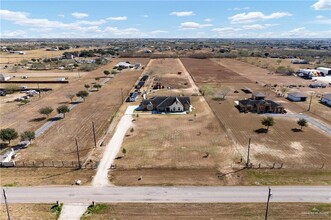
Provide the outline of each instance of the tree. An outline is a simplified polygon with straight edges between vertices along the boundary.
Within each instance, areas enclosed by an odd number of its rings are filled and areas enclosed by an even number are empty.
[[[99,88],[103,87],[99,84],[95,84],[92,86],[97,89],[98,92],[99,90]]]
[[[267,133],[268,131],[270,126],[273,126],[275,123],[273,118],[271,117],[267,117],[263,119],[262,119],[261,123],[263,123],[261,124],[267,127]]]
[[[126,150],[124,147],[122,150],[123,155],[124,154],[125,155],[127,151]]]
[[[90,85],[86,84],[83,86],[88,90],[90,87]]]
[[[75,96],[74,94],[67,94],[66,97],[70,99],[71,103],[72,101]]]
[[[298,120],[297,123],[300,127],[301,126],[300,130],[302,131],[303,126],[304,127],[308,127],[308,123],[306,119],[302,118]]]
[[[21,139],[22,141],[26,141],[27,140],[31,142],[31,141],[35,139],[35,132],[33,131],[26,131],[21,134]]]
[[[16,130],[11,128],[4,128],[6,129],[1,129],[0,132],[0,139],[4,141],[8,141],[9,145],[12,139],[13,140],[17,138],[18,138],[18,134]]]
[[[99,82],[100,78],[101,77],[96,77],[95,80]]]
[[[114,68],[111,72],[111,74],[115,75],[116,73],[117,75],[117,72]]]
[[[216,97],[217,98],[218,98],[222,100],[226,99],[225,98],[229,93],[231,91],[230,88],[226,87],[223,87],[217,92]]]
[[[63,114],[63,118],[65,118],[65,114],[69,112],[70,112],[70,111],[69,107],[65,105],[62,105],[57,108],[57,112],[60,114]]]
[[[268,57],[269,55],[269,53],[267,52],[263,54],[266,56],[264,57]]]
[[[78,97],[82,98],[84,102],[85,100],[85,99],[89,94],[87,91],[83,90],[79,91],[76,95]]]
[[[106,70],[105,69],[104,73],[107,77],[110,73],[110,71]]]
[[[52,108],[48,106],[49,107],[44,107],[38,110],[40,111],[37,111],[41,114],[48,116],[47,117],[53,112],[53,108]]]

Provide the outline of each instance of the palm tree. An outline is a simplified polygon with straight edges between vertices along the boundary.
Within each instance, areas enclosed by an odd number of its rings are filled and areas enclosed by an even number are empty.
[[[262,119],[261,123],[263,123],[261,124],[267,127],[267,133],[268,131],[270,126],[273,126],[275,123],[273,118],[271,117],[267,117],[263,119]]]

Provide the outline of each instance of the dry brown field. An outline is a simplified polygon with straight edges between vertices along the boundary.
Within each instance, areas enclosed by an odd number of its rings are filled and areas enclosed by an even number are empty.
[[[229,69],[222,68],[216,63],[208,59],[198,59],[186,58],[182,58],[181,60],[184,65],[193,78],[196,83],[230,83],[228,82],[237,83],[248,83],[252,81],[242,76]]]
[[[52,213],[51,208],[54,204],[9,204],[9,211],[11,219],[16,220],[55,220],[57,219],[56,214]],[[7,219],[7,215],[5,205],[1,203],[0,208],[0,219]],[[56,202],[55,200],[54,203]]]
[[[97,140],[103,136],[110,123],[111,118],[116,112],[122,103],[121,93],[125,97],[125,96],[133,86],[138,77],[141,75],[142,70],[138,70],[136,71],[124,71],[113,78],[108,82],[97,92],[92,93],[89,97],[87,97],[85,102],[81,103],[70,112],[67,115],[65,119],[60,120],[33,143],[33,145],[26,150],[20,152],[17,159],[44,160],[49,160],[53,158],[62,158],[62,160],[72,160],[76,158],[75,141],[74,141],[77,137],[82,160],[85,159],[88,153],[94,146],[93,141],[92,124],[90,123],[94,122],[96,131]],[[135,62],[141,62],[145,65],[148,60],[146,59],[129,60]],[[61,102],[65,102],[67,98],[63,97]],[[47,149],[46,153],[43,149]]]
[[[217,219],[228,220],[232,219],[239,220],[245,220],[249,219],[256,220],[265,219],[265,203],[253,203],[249,204],[241,203],[178,203],[117,203],[115,204],[100,204],[103,208],[98,212],[86,216],[82,218],[87,220],[98,219],[126,219],[167,220],[182,219],[180,220]],[[268,219],[272,220],[275,219],[308,219],[327,219],[331,217],[331,204],[297,203],[270,203]]]
[[[285,66],[285,67],[289,66],[289,67],[293,68],[294,71],[299,71],[297,70],[302,69],[313,68],[317,65],[313,64],[292,64],[291,61],[293,59],[289,59],[271,58],[247,57],[243,57],[245,58],[241,58],[246,62],[252,64],[256,66],[265,67],[270,66],[276,69],[280,66]],[[323,66],[325,65],[320,65]]]
[[[253,65],[248,63],[233,59],[211,59],[218,64],[219,64],[228,69],[230,69],[240,75],[251,80],[253,82],[257,82],[261,84],[276,84],[285,86],[288,85],[303,85],[307,86],[312,83],[310,80],[306,80],[299,77],[281,75],[279,74],[270,74],[270,71]],[[231,81],[228,83],[234,83],[237,81]]]
[[[296,119],[279,118],[275,118],[276,123],[268,133],[257,133],[258,129],[263,128],[261,124],[262,116],[254,113],[242,114],[235,107],[234,101],[250,97],[251,96],[240,91],[245,85],[255,91],[261,91],[266,93],[267,97],[284,105],[286,109],[293,113],[297,113],[304,112],[304,109],[295,103],[290,102],[282,97],[275,97],[275,93],[267,88],[258,83],[237,83],[237,81],[233,83],[212,84],[216,91],[221,86],[227,86],[232,90],[225,101],[217,101],[210,97],[206,97],[211,108],[231,138],[238,153],[245,159],[247,152],[248,139],[252,137],[251,154],[253,163],[272,163],[276,162],[283,163],[290,166],[317,165],[321,166],[324,163],[330,166],[331,156],[331,148],[330,150],[331,136],[319,130],[312,126],[305,128],[303,132],[295,132],[291,130],[297,128]],[[253,73],[257,67],[252,67],[248,64],[233,60],[233,68],[239,76],[246,77],[254,81],[254,76],[247,73],[249,72]],[[228,59],[224,61],[220,60],[222,64],[228,62],[226,67],[219,65],[219,68],[228,69],[232,61]],[[200,61],[196,60],[196,65],[204,66],[204,62],[200,63]],[[259,69],[261,73],[256,75],[262,78],[263,70]],[[323,121],[323,117],[319,117],[318,120]],[[201,82],[199,86],[206,85]],[[239,93],[233,93],[236,89]],[[238,68],[242,64],[241,69]],[[201,73],[197,71],[196,74]]]
[[[80,51],[83,50],[96,49],[94,48],[73,48],[71,49],[59,51],[46,51],[46,49],[26,50],[26,54],[22,55],[9,53],[7,52],[0,52],[0,64],[4,64],[2,65],[9,64],[18,63],[22,60],[30,60],[33,58],[37,59],[42,58],[42,59],[47,58],[55,57],[58,56],[62,56],[63,53],[66,52]]]
[[[190,96],[193,107],[193,111],[188,114],[180,115],[161,115],[142,112],[135,112],[140,116],[135,118],[133,132],[128,132],[128,136],[124,140],[122,147],[127,150],[126,156],[116,161],[117,169],[111,172],[111,181],[116,184],[121,185],[133,184],[142,185],[169,185],[173,184],[186,185],[215,185],[220,184],[217,178],[218,168],[219,164],[224,164],[228,165],[232,163],[232,149],[223,129],[222,129],[214,115],[203,98],[198,96]],[[193,90],[188,78],[189,76],[178,59],[168,59],[164,60],[152,60],[146,72],[157,72],[161,78],[165,75],[172,80],[174,79],[181,78],[189,83],[187,89],[161,89],[148,94],[148,97],[159,95],[191,95]],[[139,176],[143,176],[143,180],[139,182],[137,180]],[[168,71],[168,66],[173,67]],[[178,75],[178,71],[183,73]],[[121,152],[118,156],[123,156]],[[206,178],[199,178],[202,176]]]
[[[70,168],[55,168],[45,167],[39,168],[29,167],[27,168],[10,168],[4,169],[3,167],[0,171],[0,179],[1,177],[0,185],[5,187],[32,186],[55,185],[73,185],[75,180],[80,179],[83,185],[86,185],[90,183],[95,173],[95,169],[83,169],[79,170]]]

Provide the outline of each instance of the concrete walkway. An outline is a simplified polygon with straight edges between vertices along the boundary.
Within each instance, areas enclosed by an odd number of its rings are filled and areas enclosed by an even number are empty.
[[[308,121],[307,122],[311,124],[317,128],[331,135],[331,128],[326,125],[321,123],[306,115],[302,114],[263,114],[263,115],[275,117],[283,117],[292,118],[296,118],[300,119],[303,118]]]
[[[92,184],[93,186],[102,187],[110,185],[108,177],[108,170],[116,157],[122,145],[123,140],[127,131],[132,125],[132,115],[134,111],[138,106],[129,106],[125,112],[124,116],[121,119],[118,124],[116,128],[116,130],[111,140],[107,145],[103,154],[103,158],[102,158],[98,167],[96,175],[94,177]]]
[[[61,213],[59,217],[59,220],[80,220],[81,217],[85,212],[89,205],[88,204],[78,203],[73,203],[69,204],[65,204],[63,205]]]

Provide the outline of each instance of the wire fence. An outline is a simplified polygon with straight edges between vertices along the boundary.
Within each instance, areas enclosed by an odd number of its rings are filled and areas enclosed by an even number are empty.
[[[78,161],[14,161],[10,162],[2,162],[0,163],[0,167],[7,167],[26,168],[39,168],[44,167],[63,168],[74,168],[91,169],[95,169],[99,166],[99,161],[89,162],[84,164],[84,162],[80,160],[80,164]]]

